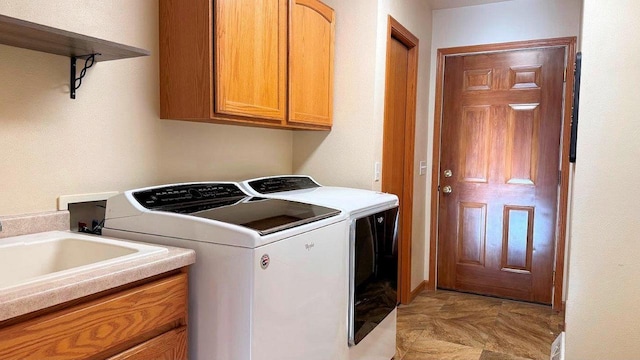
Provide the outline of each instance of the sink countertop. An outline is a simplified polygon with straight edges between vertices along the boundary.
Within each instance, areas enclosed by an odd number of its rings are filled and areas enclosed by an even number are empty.
[[[0,322],[12,318],[60,304],[160,274],[194,264],[196,256],[193,250],[150,244],[152,245],[167,248],[168,252],[120,262],[95,269],[79,272],[66,276],[19,286],[0,291]]]

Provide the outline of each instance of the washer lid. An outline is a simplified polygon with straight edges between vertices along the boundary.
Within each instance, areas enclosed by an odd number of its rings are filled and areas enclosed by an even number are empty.
[[[341,187],[321,186],[309,176],[301,175],[287,175],[283,176],[276,176],[246,180],[240,184],[247,193],[257,196],[297,201],[340,209],[349,216],[375,209],[383,210],[398,205],[398,199],[396,195],[369,190]]]
[[[172,210],[167,210],[201,218],[210,219],[241,226],[255,230],[262,235],[266,235],[338,215],[341,211],[321,206],[286,200],[270,199],[248,197],[232,205],[218,206],[213,202],[207,210],[203,205]]]
[[[266,235],[324,219],[340,214],[340,210],[322,206],[287,200],[269,199],[248,196],[234,184],[222,184],[202,183],[155,188],[134,192],[133,196],[141,205],[150,210],[176,213],[238,225],[257,231],[261,235]]]

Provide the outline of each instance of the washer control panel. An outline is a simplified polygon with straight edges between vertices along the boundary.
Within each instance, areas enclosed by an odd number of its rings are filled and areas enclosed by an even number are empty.
[[[148,209],[157,209],[175,206],[182,206],[199,202],[221,201],[225,201],[242,198],[247,196],[236,184],[226,183],[195,183],[193,184],[165,186],[134,192],[133,196],[138,203]]]

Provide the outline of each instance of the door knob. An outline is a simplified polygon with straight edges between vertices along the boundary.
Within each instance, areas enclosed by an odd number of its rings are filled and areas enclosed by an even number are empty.
[[[448,170],[444,170],[444,174],[443,172],[445,178],[449,178],[453,176],[452,170],[446,169]]]
[[[444,194],[449,194],[453,192],[452,187],[447,185],[442,188],[442,190]]]

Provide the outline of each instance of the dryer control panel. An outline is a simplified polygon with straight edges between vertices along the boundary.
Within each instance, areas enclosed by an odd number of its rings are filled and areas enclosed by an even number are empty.
[[[248,184],[253,190],[261,194],[266,194],[313,188],[320,187],[320,185],[313,181],[310,177],[304,176],[284,176],[280,177],[275,177],[267,178],[251,181]]]

